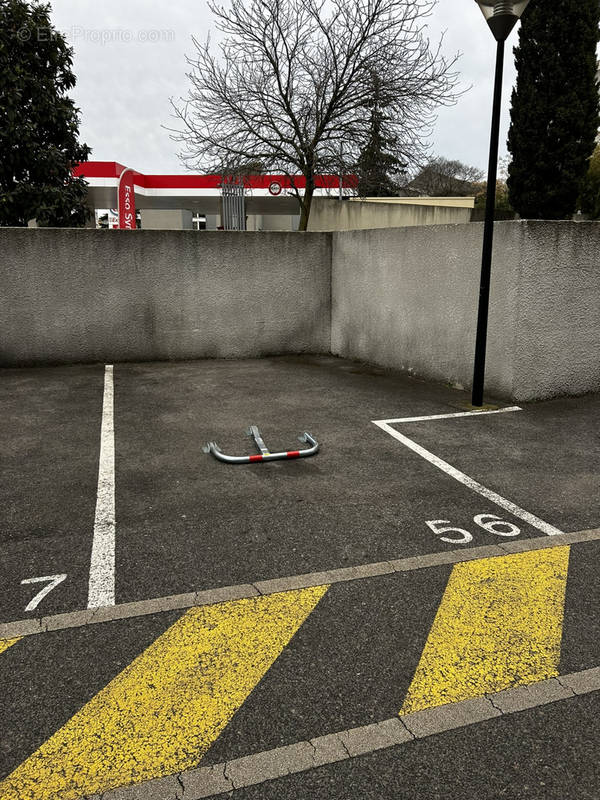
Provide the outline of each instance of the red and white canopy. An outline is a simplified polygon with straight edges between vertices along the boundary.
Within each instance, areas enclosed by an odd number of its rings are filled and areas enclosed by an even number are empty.
[[[133,180],[136,208],[185,208],[206,213],[218,213],[222,176],[218,175],[185,174],[177,175],[146,175],[134,170],[128,180]],[[284,175],[257,175],[246,178],[246,213],[265,214],[294,214],[298,212],[298,203],[292,192],[292,179]],[[117,190],[120,176],[127,167],[117,162],[103,161],[90,161],[78,165],[73,172],[77,176],[84,176],[89,186],[90,205],[96,208],[114,208],[117,204]],[[335,175],[317,175],[315,195],[335,195],[339,190],[339,177]],[[302,192],[305,187],[305,179],[301,176],[293,177],[294,185]],[[343,179],[344,188],[352,186],[352,175]]]

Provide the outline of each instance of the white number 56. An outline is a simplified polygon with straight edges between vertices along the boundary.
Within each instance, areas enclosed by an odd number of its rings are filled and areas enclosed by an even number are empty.
[[[440,540],[449,543],[465,544],[472,541],[473,537],[470,532],[458,527],[449,526],[450,522],[449,520],[434,520],[425,522],[436,535],[452,532],[456,532],[460,536],[457,538],[453,538],[445,536],[440,536]],[[448,526],[446,527],[439,527],[441,526]]]
[[[450,520],[432,520],[425,523],[436,535],[440,536],[440,540],[445,542],[457,544],[467,544],[473,540],[473,535],[467,530],[451,525]],[[472,519],[479,527],[493,534],[504,537],[511,537],[518,536],[521,531],[517,526],[494,515],[490,514],[479,514]],[[458,535],[454,537],[444,536],[440,534],[446,534],[452,532]]]

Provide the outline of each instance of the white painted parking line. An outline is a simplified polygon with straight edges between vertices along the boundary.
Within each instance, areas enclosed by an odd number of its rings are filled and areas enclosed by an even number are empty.
[[[115,479],[113,365],[105,365],[104,388],[97,494],[88,594],[88,608],[94,608],[114,605],[115,601]]]
[[[462,417],[471,416],[478,416],[511,412],[523,410],[517,406],[503,408],[499,409],[476,411],[472,411],[452,413],[420,416],[381,420],[383,422],[391,424],[437,420]]]
[[[533,514],[523,509],[514,503],[489,489],[429,451],[392,427],[390,423],[396,424],[403,420],[381,420],[372,422],[395,439],[456,480],[527,523],[537,529],[550,536],[561,534],[561,531]],[[457,415],[446,415],[449,417],[470,415],[477,416],[486,412],[467,412]],[[416,418],[408,418],[403,421],[416,421]],[[517,406],[506,410],[520,410]],[[423,419],[431,419],[436,417],[424,417]],[[437,418],[441,418],[441,414]]]

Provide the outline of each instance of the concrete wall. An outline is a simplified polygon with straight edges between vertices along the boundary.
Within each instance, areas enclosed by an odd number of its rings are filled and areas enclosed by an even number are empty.
[[[518,252],[518,291],[517,332],[514,359],[512,395],[519,399],[531,399],[556,395],[600,391],[600,222],[513,222],[499,224],[513,231],[513,248]]]
[[[220,357],[249,357],[280,353],[325,352],[404,370],[427,378],[471,385],[483,224],[468,224],[327,233],[253,233],[177,231],[121,231],[0,228],[0,365]],[[486,389],[490,394],[524,400],[600,390],[600,222],[501,222],[496,224],[490,310]]]
[[[404,197],[369,197],[363,198],[349,197],[348,200],[352,202],[387,203],[415,205],[470,208],[473,209],[475,204],[475,196],[440,197],[434,197],[424,196],[412,197],[406,196]]]
[[[471,385],[483,225],[478,224],[337,233],[333,237],[332,298],[332,353],[413,372],[425,377]],[[486,378],[486,391],[518,400],[600,391],[600,223],[502,222],[496,225],[492,275]]]
[[[175,231],[114,231],[74,229],[0,229],[0,365],[76,362],[197,358],[202,357],[248,357],[279,353],[330,352],[330,285],[331,237],[326,234],[258,233]]]
[[[470,207],[427,205],[420,203],[410,203],[410,199],[402,198],[402,202],[381,202],[359,201],[351,199],[340,201],[336,198],[313,198],[309,220],[308,231],[345,231],[431,225],[453,223],[466,223],[470,221],[471,213]]]
[[[191,210],[181,209],[159,209],[141,208],[140,215],[142,229],[151,230],[189,230],[193,229],[192,214]]]

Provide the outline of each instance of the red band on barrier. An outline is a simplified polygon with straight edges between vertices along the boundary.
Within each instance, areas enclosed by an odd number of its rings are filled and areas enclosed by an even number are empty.
[[[251,455],[249,458],[250,462],[262,461],[263,460],[263,456],[261,455]]]
[[[300,452],[298,451],[288,451],[285,455],[289,458],[296,458],[300,456]]]

